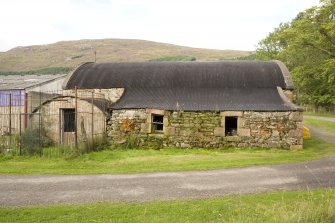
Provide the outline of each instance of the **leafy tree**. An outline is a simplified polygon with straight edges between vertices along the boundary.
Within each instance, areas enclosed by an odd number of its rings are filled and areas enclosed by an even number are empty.
[[[275,59],[283,61],[291,71],[296,86],[299,92],[299,98],[302,103],[315,105],[316,106],[331,107],[335,105],[335,0],[321,0],[319,6],[310,8],[303,12],[301,12],[290,22],[281,24],[264,39],[260,41],[256,51],[256,55],[257,59],[266,60],[271,60]]]

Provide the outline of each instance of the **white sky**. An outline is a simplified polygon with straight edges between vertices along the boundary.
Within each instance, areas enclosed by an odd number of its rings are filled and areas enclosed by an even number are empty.
[[[142,39],[201,48],[247,50],[254,50],[257,43],[282,22],[287,22],[294,18],[298,12],[318,4],[318,0],[0,0],[0,51],[6,51],[17,46],[21,46],[51,43],[64,40],[115,38]]]

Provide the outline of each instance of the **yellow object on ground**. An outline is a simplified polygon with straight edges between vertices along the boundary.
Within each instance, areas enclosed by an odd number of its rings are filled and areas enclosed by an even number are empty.
[[[303,135],[303,139],[310,139],[311,137],[311,135],[310,131],[307,127],[303,126],[302,131]]]

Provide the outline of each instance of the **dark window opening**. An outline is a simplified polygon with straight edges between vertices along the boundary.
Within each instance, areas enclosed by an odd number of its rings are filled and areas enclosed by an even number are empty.
[[[235,117],[225,117],[225,135],[228,136],[233,136],[237,135],[237,119],[239,118]]]
[[[163,130],[163,117],[165,116],[161,115],[152,114],[152,128],[153,132],[162,132]]]
[[[64,132],[75,132],[76,127],[75,124],[75,109],[62,109],[63,111],[63,126]]]

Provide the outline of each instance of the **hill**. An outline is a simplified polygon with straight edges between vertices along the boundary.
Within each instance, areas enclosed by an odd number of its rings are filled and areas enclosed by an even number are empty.
[[[161,61],[166,59],[171,60],[187,60],[208,61],[214,61],[238,58],[248,56],[254,52],[248,51],[222,50],[205,49],[186,47],[169,44],[141,40],[119,39],[102,39],[98,40],[89,40],[63,41],[51,44],[20,47],[14,48],[6,52],[0,52],[0,72],[13,71],[25,71],[40,70],[54,68],[62,68],[67,67],[72,68],[77,66],[83,62],[94,61],[96,51],[96,58],[97,62],[112,62],[146,61],[155,60]]]

